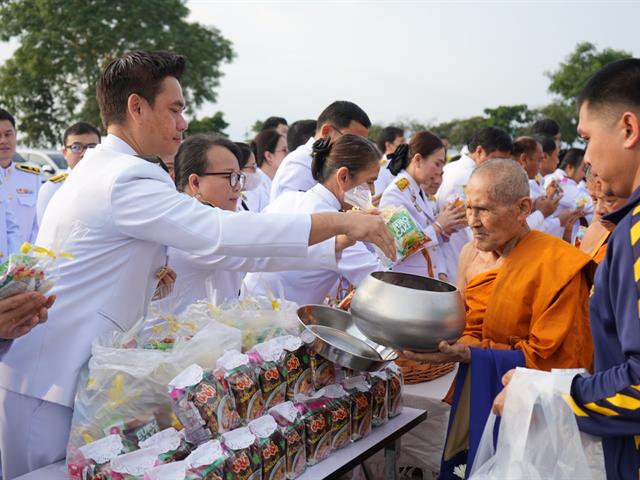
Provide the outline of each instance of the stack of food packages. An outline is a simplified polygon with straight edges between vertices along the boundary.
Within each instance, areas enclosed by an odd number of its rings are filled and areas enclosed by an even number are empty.
[[[368,435],[374,427],[401,413],[402,376],[398,367],[392,363],[379,372],[359,373],[343,369],[312,353],[297,335],[284,335],[256,344],[243,354],[239,349],[228,349],[215,363],[214,368],[204,368],[197,364],[190,365],[168,382],[168,395],[174,416],[175,427],[169,427],[131,445],[125,432],[102,438],[79,448],[70,472],[74,478],[127,480],[138,479],[164,480],[177,478],[193,480],[216,479],[295,479],[308,467],[326,459],[332,452]]]

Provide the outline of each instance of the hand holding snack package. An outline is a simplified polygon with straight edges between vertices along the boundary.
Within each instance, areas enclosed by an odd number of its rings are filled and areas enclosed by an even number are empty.
[[[391,362],[385,367],[384,371],[387,373],[388,385],[388,417],[391,418],[401,414],[403,405],[402,400],[402,393],[404,386],[404,381],[400,367],[395,362]]]
[[[370,434],[372,427],[372,399],[371,386],[363,375],[347,379],[343,383],[343,387],[349,394],[351,401],[351,440],[356,441]]]
[[[429,241],[429,239],[422,230],[405,207],[397,207],[389,206],[381,210],[381,214],[388,228],[396,243],[396,261],[394,262],[388,258],[376,247],[374,247],[380,259],[385,266],[391,267],[399,263],[404,259],[424,249]]]
[[[256,442],[262,463],[262,480],[284,480],[286,477],[286,444],[285,439],[279,428],[274,418],[270,415],[266,415],[250,422],[248,426],[252,434],[256,437]]]
[[[292,401],[288,401],[270,409],[269,413],[276,421],[285,439],[286,451],[286,478],[292,480],[298,477],[306,470],[305,425],[301,418],[301,414]]]
[[[187,470],[184,480],[202,480],[225,479],[225,463],[229,456],[219,440],[211,440],[202,444],[185,459]]]
[[[254,346],[248,353],[249,358],[257,373],[258,381],[264,400],[266,410],[285,401],[287,388],[287,380],[285,374],[285,352],[280,342],[276,338]]]
[[[389,416],[388,413],[388,376],[386,370],[370,372],[366,373],[366,380],[371,384],[372,400],[372,423],[375,428],[387,422]]]
[[[228,451],[228,456],[225,462],[225,470],[228,478],[236,480],[261,480],[262,472],[262,463],[255,437],[248,428],[244,427],[222,434],[222,442],[224,446]]]
[[[351,439],[351,402],[349,394],[339,385],[330,385],[316,392],[314,398],[325,399],[325,407],[330,411],[332,422],[331,430],[332,434],[332,450],[337,450],[349,444]]]
[[[265,406],[264,401],[256,373],[251,363],[248,355],[243,354],[236,350],[228,350],[223,356],[219,358],[216,364],[216,377],[225,384],[225,388],[232,394],[235,402],[235,407],[241,420],[242,424],[246,425],[247,423],[260,417],[265,413]]]
[[[332,450],[332,421],[331,412],[326,408],[324,399],[313,398],[302,395],[296,395],[296,408],[302,413],[302,420],[305,426],[305,447],[306,451],[307,465],[312,466],[322,461],[328,457]]]

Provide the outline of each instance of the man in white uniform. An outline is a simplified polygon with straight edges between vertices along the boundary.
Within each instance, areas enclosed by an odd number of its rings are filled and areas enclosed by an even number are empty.
[[[8,257],[11,254],[15,252],[20,248],[19,227],[9,206],[4,185],[0,181],[0,263],[4,262]]]
[[[98,80],[97,96],[102,118],[108,133],[102,144],[88,152],[50,203],[44,216],[37,243],[51,249],[59,239],[68,238],[66,248],[76,259],[61,264],[58,281],[51,292],[58,296],[49,321],[11,344],[0,356],[0,449],[4,479],[8,480],[64,458],[69,432],[78,372],[89,358],[92,341],[101,334],[128,330],[144,314],[156,288],[155,272],[165,264],[167,245],[206,258],[211,255],[306,256],[309,245],[323,241],[337,234],[346,234],[353,240],[373,241],[393,256],[393,241],[379,215],[324,213],[313,215],[268,215],[226,212],[212,208],[178,192],[157,156],[175,154],[187,125],[182,113],[185,105],[179,80],[185,69],[185,58],[174,53],[136,51],[111,61]]]
[[[366,113],[357,105],[348,101],[335,101],[324,110],[318,118],[315,136],[309,139],[306,143],[287,155],[275,175],[271,188],[270,202],[272,202],[283,193],[289,192],[307,191],[318,183],[312,178],[311,167],[312,159],[311,154],[312,146],[316,139],[330,137],[334,139],[338,136],[349,133],[367,138],[371,123]]]
[[[5,110],[0,109],[0,181],[5,187],[9,207],[12,211],[19,226],[19,242],[34,242],[38,232],[38,225],[36,215],[36,202],[41,183],[40,168],[13,162],[13,157],[16,152],[16,127],[15,118]]]
[[[63,136],[63,155],[71,171],[82,159],[87,150],[93,148],[99,144],[101,138],[100,133],[95,126],[85,122],[78,122],[69,127],[65,132]],[[52,197],[64,183],[70,172],[64,172],[52,177],[46,182],[42,186],[38,195],[37,204],[37,214],[38,224],[41,223],[45,210],[49,202]]]

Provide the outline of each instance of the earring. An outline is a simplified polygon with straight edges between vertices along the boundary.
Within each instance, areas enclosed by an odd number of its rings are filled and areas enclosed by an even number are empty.
[[[198,193],[196,193],[195,198],[199,200],[203,197],[201,195],[198,191]]]

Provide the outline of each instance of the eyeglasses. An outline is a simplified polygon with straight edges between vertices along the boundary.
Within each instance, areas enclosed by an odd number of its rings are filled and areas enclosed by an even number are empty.
[[[77,154],[79,154],[85,151],[85,150],[94,148],[98,145],[95,143],[83,144],[78,142],[74,142],[74,143],[70,145],[66,145],[65,148],[69,149],[72,153]]]
[[[226,177],[229,179],[229,183],[232,188],[234,188],[239,185],[241,189],[245,187],[244,186],[246,181],[246,176],[244,173],[236,172],[205,172],[199,176],[217,176]]]

